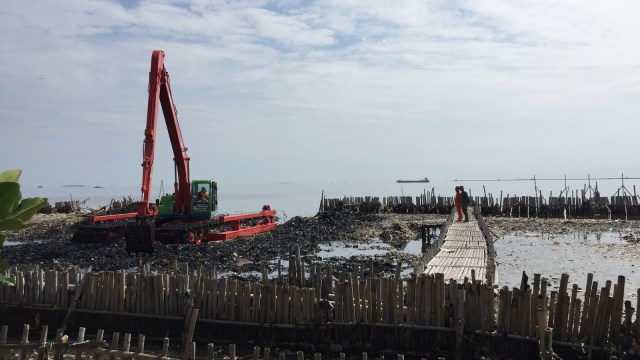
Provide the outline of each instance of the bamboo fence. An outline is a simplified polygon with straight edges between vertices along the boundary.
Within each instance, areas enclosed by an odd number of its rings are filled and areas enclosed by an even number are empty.
[[[614,196],[609,197],[587,198],[585,192],[580,196],[577,191],[568,196],[550,196],[545,199],[542,195],[536,196],[504,196],[496,197],[492,195],[471,197],[483,215],[494,215],[498,214],[516,217],[606,217],[616,216],[624,218],[640,216],[640,196],[636,195]],[[373,213],[447,213],[454,204],[454,197],[435,195],[432,190],[417,196],[360,197],[326,198],[322,197],[319,211],[351,211]]]
[[[300,256],[294,255],[289,263],[289,275],[269,280],[265,273],[262,283],[229,278],[217,278],[215,272],[204,273],[201,268],[191,272],[186,264],[178,265],[174,273],[153,274],[147,265],[135,272],[116,271],[84,272],[76,267],[65,269],[42,269],[37,266],[12,268],[5,273],[16,282],[15,286],[0,285],[0,305],[12,306],[37,305],[67,309],[67,319],[74,312],[98,312],[104,315],[125,313],[157,317],[193,317],[193,321],[232,322],[260,326],[268,324],[296,327],[322,324],[327,326],[364,324],[403,329],[432,329],[442,332],[457,332],[463,334],[499,334],[522,336],[540,341],[545,338],[545,331],[552,328],[553,340],[596,347],[615,347],[621,350],[630,348],[633,341],[639,342],[640,320],[634,313],[640,306],[640,299],[634,308],[629,300],[624,301],[625,277],[619,276],[615,285],[608,281],[601,288],[589,273],[583,300],[578,295],[578,284],[569,287],[569,275],[562,274],[559,289],[551,290],[547,280],[535,274],[531,285],[525,274],[519,288],[497,290],[480,280],[466,279],[460,282],[445,279],[442,274],[413,275],[400,279],[400,265],[393,277],[375,276],[364,268],[351,272],[339,271],[320,264],[305,265]]]
[[[257,360],[262,359],[266,360],[272,357],[270,347],[254,346],[248,354],[243,354],[238,351],[236,344],[230,344],[223,350],[211,343],[207,343],[206,350],[198,349],[197,342],[189,342],[184,345],[184,351],[178,352],[170,348],[170,339],[165,337],[162,341],[162,346],[150,351],[144,347],[149,344],[144,334],[139,334],[136,340],[131,333],[125,333],[122,338],[119,332],[114,332],[108,342],[104,330],[99,329],[94,337],[89,338],[85,333],[87,328],[79,327],[75,341],[71,341],[69,335],[64,333],[64,329],[58,329],[54,338],[50,339],[47,325],[42,326],[39,332],[30,330],[30,324],[24,324],[19,341],[11,342],[8,337],[8,326],[2,326],[0,337],[0,359],[6,359],[7,357],[19,359],[55,360],[72,357],[79,360],[87,356],[93,359],[98,359],[107,357],[111,360],[119,359],[154,360],[204,360],[225,359],[229,360],[248,359]],[[311,358],[305,356],[304,351],[298,351],[293,354],[281,350],[276,354],[279,359],[293,358],[300,359]],[[313,353],[313,360],[319,360],[323,358],[323,353]],[[30,335],[38,335],[38,341],[30,341]],[[339,353],[337,359],[346,359],[346,353]],[[363,360],[368,360],[368,355],[365,351],[362,355]],[[397,359],[403,359],[404,355],[398,354]]]

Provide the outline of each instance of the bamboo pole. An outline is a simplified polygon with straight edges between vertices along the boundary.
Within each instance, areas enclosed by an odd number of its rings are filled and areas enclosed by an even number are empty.
[[[166,357],[168,356],[169,342],[169,338],[165,337],[164,339],[163,337],[162,353],[162,357]],[[208,344],[210,345],[208,349],[210,350],[211,358],[213,358],[213,344]]]
[[[24,323],[23,328],[21,343],[23,345],[25,345],[29,343],[29,324],[25,324]],[[27,351],[25,349],[21,349],[23,350],[20,350],[20,358],[21,360],[25,360],[27,355]]]
[[[388,279],[389,283],[389,302],[387,306],[389,309],[389,321],[394,324],[396,324],[399,322],[398,317],[398,285],[396,279]]]
[[[63,334],[63,332],[62,328],[58,328],[56,332],[56,345],[54,348],[54,359],[60,359],[62,355],[61,354],[61,346],[64,346],[68,340],[68,336]]]
[[[119,334],[118,332],[114,332],[112,335],[112,338],[111,349],[115,351],[116,350],[117,350],[119,339]],[[114,360],[115,358],[115,356],[109,356],[109,360]]]
[[[505,310],[505,321],[504,319],[505,325],[505,329],[506,333],[511,333],[513,329],[512,328],[511,324],[512,320],[512,308],[513,292],[511,291],[506,291]],[[516,289],[515,287],[514,290]]]
[[[613,300],[613,311],[611,315],[610,328],[610,333],[611,341],[615,344],[619,343],[621,338],[620,335],[620,329],[622,314],[624,300],[625,282],[625,276],[618,276],[618,284],[614,287]]]
[[[456,345],[455,356],[456,360],[460,360],[463,359],[464,353],[464,336],[465,318],[464,316],[465,312],[464,297],[462,289],[457,289],[458,294],[457,298],[456,311]]]
[[[415,317],[416,303],[415,298],[416,294],[415,293],[416,275],[414,272],[410,277],[407,282],[407,293],[406,297],[407,307],[407,323],[413,325],[415,324]]]
[[[498,331],[503,332],[505,331],[505,326],[506,304],[506,293],[509,289],[505,286],[499,290],[498,297],[498,302],[497,326]]]
[[[575,314],[577,296],[578,288],[578,284],[573,284],[570,302],[568,321],[567,328],[564,338],[561,340],[567,340],[573,338],[573,331],[574,321],[577,321]]]
[[[548,327],[545,331],[545,348],[544,359],[546,360],[550,360],[554,359],[554,355],[552,347],[553,332],[553,328]]]
[[[137,353],[144,353],[145,341],[145,335],[143,334],[139,334],[138,341]]]
[[[565,292],[563,296],[563,300],[561,306],[561,322],[562,326],[561,328],[561,332],[558,336],[559,340],[565,340],[566,338],[567,331],[568,325],[568,321],[570,305],[570,296]]]
[[[587,273],[587,281],[584,292],[585,292],[584,297],[585,297],[583,305],[583,309],[580,322],[581,326],[579,334],[580,334],[580,338],[584,336],[586,330],[585,325],[587,321],[588,314],[588,310],[590,307],[591,292],[590,294],[591,287],[593,280],[593,273]]]
[[[423,321],[422,325],[435,325],[435,296],[430,294],[435,294],[435,289],[434,280],[435,278],[433,274],[423,275],[422,296],[422,303],[421,305],[423,309]]]
[[[84,341],[84,339],[86,328],[82,327],[80,327],[78,331],[77,343],[80,343]],[[75,355],[76,360],[81,360],[82,358],[82,351],[79,349],[77,349],[76,352],[76,357]]]
[[[533,290],[531,295],[530,310],[530,321],[529,336],[535,336],[537,329],[538,321],[538,317],[537,313],[538,309],[538,296],[540,292],[540,282],[541,274],[535,273],[534,276],[533,286]]]
[[[509,318],[509,333],[521,335],[520,332],[520,320],[522,315],[521,313],[523,301],[522,301],[520,288],[513,287],[511,293],[510,309]]]
[[[537,326],[537,335],[539,346],[539,351],[541,355],[545,352],[545,330],[546,328],[542,326]],[[540,305],[537,309],[537,324],[546,324],[547,320],[548,312],[546,308]]]
[[[634,327],[636,333],[640,333],[640,286],[637,290],[636,301],[637,301],[636,312],[636,317]]]
[[[73,301],[63,321],[62,327],[63,331],[65,330],[68,323],[79,301],[81,294],[82,296],[83,287],[85,283],[86,279],[86,274],[91,272],[92,267],[90,266],[86,269],[85,275],[77,286]]]
[[[291,301],[291,291],[290,286],[283,286],[282,289],[282,296],[283,322],[284,324],[288,324],[292,323],[291,318],[292,320]]]
[[[41,329],[40,343],[43,344],[47,342],[48,332],[48,325],[43,325]],[[100,333],[100,329],[99,331],[98,335]]]
[[[531,323],[535,322],[531,316],[532,293],[530,289],[525,289],[523,297],[523,304],[521,312],[522,316],[521,321],[520,319],[521,325],[521,331],[522,335],[527,336],[532,336],[531,331]]]
[[[426,275],[422,274],[416,276],[415,285],[415,319],[414,323],[417,325],[425,325],[425,313],[426,311],[424,307],[424,295],[425,291],[423,288],[425,281]]]
[[[594,281],[592,283],[592,287],[590,291],[590,296],[588,314],[587,320],[583,327],[581,332],[581,336],[586,336],[592,346],[594,337],[596,314],[597,316],[597,310],[599,306],[599,297],[597,294],[598,282]]]
[[[468,282],[464,284],[464,295],[466,304],[467,305],[463,307],[464,311],[464,318],[466,322],[467,327],[472,329],[475,327],[473,313],[473,309],[475,302],[472,295],[472,285]]]
[[[125,333],[123,343],[123,351],[126,352],[131,352],[131,334],[129,333]],[[121,357],[124,359],[128,359],[130,357],[125,356]]]
[[[194,332],[199,312],[199,308],[195,307],[190,310],[189,320],[187,324],[187,332],[184,347],[183,356],[183,360],[187,360],[190,354],[190,346],[192,342]]]
[[[297,247],[296,256],[296,263],[298,279],[297,280],[297,286],[300,287],[304,287],[305,285],[304,263],[301,257],[300,252],[300,247]]]
[[[353,319],[354,322],[362,322],[362,313],[360,297],[359,284],[359,280],[357,274],[352,273],[351,276],[350,287],[353,298],[353,302],[354,306],[353,311],[354,318]]]
[[[605,323],[605,319],[607,311],[608,301],[608,290],[606,286],[601,288],[600,297],[600,301],[598,302],[598,306],[595,318],[594,328],[593,332],[594,344],[600,345],[602,343],[604,335],[603,332],[603,324]]]
[[[579,322],[580,317],[581,305],[581,299],[577,298],[576,300],[576,304],[574,310],[574,322],[573,327],[571,330],[571,338],[574,342],[577,338],[578,339],[580,320]]]
[[[551,291],[551,294],[549,304],[549,309],[550,309],[548,321],[548,327],[554,328],[553,327],[553,326],[555,322],[555,315],[557,307],[556,298],[557,294],[555,291]]]
[[[557,299],[554,316],[554,321],[551,327],[555,330],[553,335],[559,340],[563,340],[566,327],[567,323],[567,314],[564,308],[567,302],[567,290],[569,275],[565,273],[561,274],[560,286],[557,295]]]
[[[8,327],[7,325],[3,325],[1,329],[0,336],[0,345],[2,345],[6,344],[7,341]]]
[[[109,356],[109,358],[118,358],[125,359],[148,360],[178,360],[180,359],[163,356],[159,357],[158,355],[150,354],[145,354],[137,353],[129,351],[123,351],[101,348],[96,348],[92,350],[95,354],[103,356]]]

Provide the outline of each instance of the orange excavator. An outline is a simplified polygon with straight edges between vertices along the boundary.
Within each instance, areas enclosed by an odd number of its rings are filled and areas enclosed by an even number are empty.
[[[245,236],[270,230],[277,226],[273,219],[277,212],[265,204],[260,212],[246,214],[213,216],[217,210],[217,183],[212,180],[190,180],[189,165],[189,158],[181,133],[176,110],[171,91],[168,73],[164,66],[164,52],[160,50],[153,50],[149,78],[149,92],[146,127],[143,148],[141,199],[137,205],[137,212],[89,217],[89,224],[78,228],[71,240],[75,242],[91,242],[116,240],[124,236],[128,254],[153,253],[153,244],[156,239],[163,242],[196,243],[207,241],[227,240],[237,236]],[[159,107],[162,108],[173,152],[175,172],[174,194],[162,196],[153,203],[149,202],[153,171],[158,113]]]

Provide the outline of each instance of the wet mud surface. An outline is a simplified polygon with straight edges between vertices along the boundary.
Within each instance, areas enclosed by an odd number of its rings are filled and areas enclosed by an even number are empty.
[[[549,280],[553,288],[559,287],[561,273],[569,273],[569,284],[579,284],[579,296],[584,296],[583,289],[586,285],[588,273],[592,273],[594,281],[599,283],[600,288],[609,280],[616,284],[618,276],[625,276],[625,299],[636,305],[637,291],[640,285],[640,221],[578,219],[574,220],[550,219],[502,218],[486,218],[487,225],[495,234],[495,246],[498,256],[498,279],[500,286],[519,287],[522,272],[526,271],[531,280],[534,273],[538,273]]]
[[[446,215],[423,215],[340,213],[322,213],[313,217],[294,217],[271,232],[249,237],[200,245],[155,243],[155,254],[142,260],[150,263],[155,270],[172,269],[174,259],[195,266],[202,264],[205,269],[216,268],[219,272],[232,276],[256,280],[260,277],[262,263],[266,264],[271,273],[275,273],[279,259],[286,272],[289,256],[298,250],[307,263],[331,264],[336,269],[368,268],[370,259],[374,259],[374,271],[378,274],[394,274],[397,261],[403,261],[403,274],[410,273],[420,257],[420,225],[443,223],[446,219]],[[594,279],[603,284],[608,280],[615,282],[619,275],[626,276],[626,298],[634,297],[636,289],[640,286],[640,221],[629,221],[504,218],[487,217],[486,222],[495,239],[495,244],[498,255],[500,286],[518,287],[523,270],[531,277],[535,272],[551,280],[552,286],[557,286],[561,273],[570,274],[570,282],[585,286],[587,273],[594,273]],[[95,270],[134,269],[138,259],[126,255],[124,240],[103,244],[76,244],[69,241],[81,217],[73,214],[39,214],[32,219],[30,228],[8,234],[7,242],[0,252],[0,258],[7,258],[12,265],[29,264],[91,267]]]
[[[285,268],[289,255],[298,251],[307,263],[330,263],[337,268],[369,265],[370,257],[374,258],[374,272],[394,274],[397,261],[402,260],[405,268],[410,268],[420,260],[419,247],[410,253],[403,250],[417,237],[423,224],[443,223],[446,219],[446,215],[420,215],[343,213],[332,212],[311,217],[295,217],[271,231],[250,237],[236,238],[230,241],[208,243],[200,245],[155,243],[153,256],[143,258],[143,262],[150,262],[153,270],[172,269],[174,257],[179,262],[186,262],[193,266],[202,264],[204,269],[216,268],[220,272],[244,278],[258,277],[263,263],[267,264],[272,272],[280,259]],[[95,270],[131,269],[137,265],[137,259],[125,254],[125,244],[123,240],[107,243],[78,244],[69,242],[76,227],[83,221],[82,217],[71,214],[57,214],[47,215],[39,214],[32,219],[30,228],[9,234],[7,245],[2,248],[0,257],[8,259],[11,265],[36,264],[47,267],[55,265],[66,266],[77,265],[83,268],[90,266]]]

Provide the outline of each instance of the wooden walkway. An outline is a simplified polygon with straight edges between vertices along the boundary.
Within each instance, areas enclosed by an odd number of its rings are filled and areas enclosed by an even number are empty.
[[[493,279],[487,279],[494,276],[487,273],[488,264],[494,260],[488,258],[487,242],[476,217],[473,214],[473,207],[469,207],[469,222],[458,222],[454,221],[449,225],[439,252],[428,262],[424,270],[424,274],[430,274],[443,273],[446,280],[452,279],[462,283],[466,278],[469,280],[480,280],[485,283],[493,283]]]

